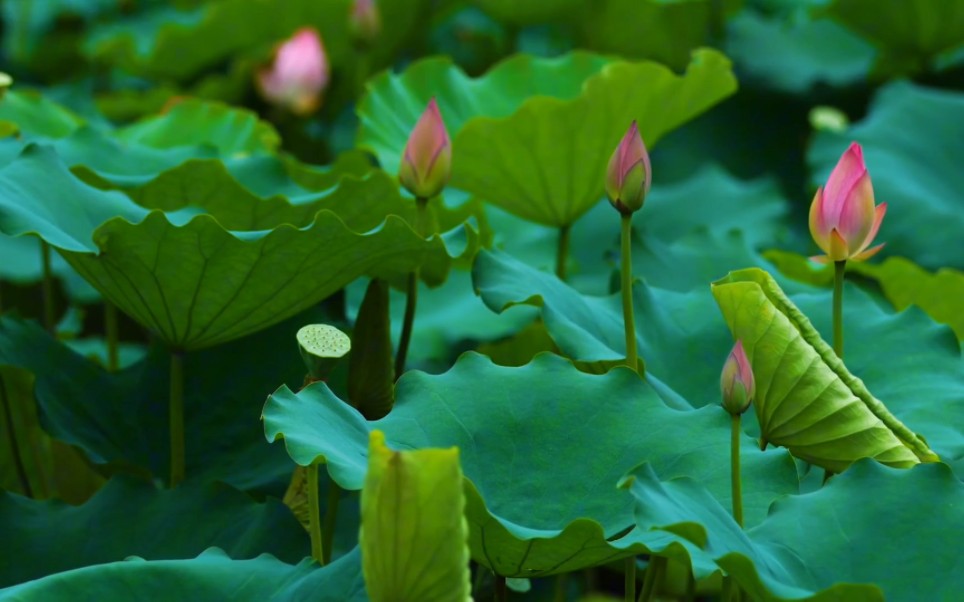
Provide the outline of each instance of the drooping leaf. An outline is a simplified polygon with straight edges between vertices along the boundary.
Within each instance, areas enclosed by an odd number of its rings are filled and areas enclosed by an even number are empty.
[[[222,484],[186,483],[173,490],[157,490],[153,485],[130,478],[116,477],[82,506],[71,506],[59,501],[34,501],[9,493],[0,493],[0,531],[9,563],[4,563],[0,583],[6,586],[85,566],[122,560],[133,555],[149,559],[191,558],[213,544],[220,547],[236,558],[252,558],[263,553],[271,553],[289,562],[296,562],[308,554],[308,539],[301,527],[283,504],[276,500],[258,503],[247,495]]]
[[[362,566],[368,594],[373,602],[388,602],[398,600],[450,600],[454,602],[471,600],[469,563],[468,528],[463,512],[465,504],[458,448],[396,451],[386,447],[384,433],[376,430],[370,434],[369,466],[361,496],[362,519],[360,535]]]
[[[0,230],[15,236],[34,231],[58,249],[69,263],[111,301],[171,345],[187,350],[219,344],[265,328],[314,304],[363,274],[389,278],[406,274],[421,264],[428,284],[440,284],[451,260],[441,237],[425,241],[398,217],[389,216],[381,227],[366,234],[357,234],[332,212],[320,211],[304,229],[283,224],[272,230],[235,232],[224,229],[212,216],[201,214],[184,223],[187,215],[149,212],[118,193],[97,191],[78,182],[50,150],[30,146],[18,160],[0,172]],[[475,243],[470,238],[462,243],[470,256]]]
[[[179,560],[150,560],[134,557],[125,560],[68,571],[0,591],[0,599],[4,602],[72,602],[80,597],[92,597],[99,600],[123,599],[133,602],[181,602],[187,597],[209,600],[229,599],[239,602],[296,602],[307,599],[319,602],[363,602],[367,600],[361,575],[359,554],[355,552],[325,567],[318,567],[313,560],[306,559],[293,566],[266,554],[247,560],[233,560],[220,549],[210,548],[195,558]]]
[[[483,198],[518,216],[546,225],[558,227],[570,225],[603,197],[606,167],[613,150],[631,122],[636,119],[645,144],[650,148],[665,134],[699,114],[735,91],[736,85],[729,61],[716,51],[705,49],[695,52],[685,74],[679,76],[658,63],[613,63],[586,81],[582,94],[571,101],[540,97],[527,100],[509,117],[481,117],[471,120],[454,136],[452,184]]]
[[[348,366],[348,401],[368,419],[378,419],[388,414],[394,402],[394,371],[388,284],[381,280],[373,279],[369,283],[355,321],[352,336],[352,350]]]
[[[960,193],[964,180],[955,160],[964,147],[964,93],[927,88],[899,81],[882,88],[875,97],[866,117],[843,133],[818,132],[808,154],[808,161],[813,169],[813,183],[822,185],[851,139],[862,144],[877,203],[886,202],[889,208],[875,240],[886,243],[881,256],[893,254],[908,258],[931,271],[945,266],[964,270],[964,256],[961,252],[959,232],[964,231],[964,198]]]
[[[889,412],[882,402],[874,397],[861,380],[851,374],[803,313],[789,300],[770,276],[758,268],[734,272],[712,285],[713,293],[735,339],[741,340],[752,363],[757,386],[753,405],[764,441],[787,447],[795,456],[835,472],[841,472],[857,459],[871,457],[889,465],[907,467],[917,463],[938,461],[938,457],[923,440]]]
[[[270,441],[283,437],[289,454],[300,466],[323,459],[333,479],[346,489],[361,489],[367,466],[367,442],[370,429],[384,430],[388,444],[400,450],[457,445],[461,450],[473,558],[506,576],[537,576],[569,571],[626,555],[626,545],[606,540],[621,537],[631,523],[629,501],[614,485],[621,475],[639,461],[649,461],[667,476],[688,475],[706,484],[723,503],[729,503],[727,416],[718,406],[681,412],[665,406],[653,389],[628,370],[617,369],[601,377],[580,372],[564,359],[545,353],[523,368],[497,367],[478,354],[467,353],[445,374],[434,376],[410,370],[398,381],[395,407],[386,417],[371,424],[322,384],[311,385],[296,394],[284,387],[271,396],[264,409],[265,435]],[[797,477],[784,452],[759,452],[748,437],[744,449],[744,482],[748,521],[753,524],[762,518],[765,507],[779,495],[797,490]]]
[[[523,55],[517,55],[500,63],[479,79],[470,78],[449,60],[442,58],[428,58],[415,63],[400,74],[384,73],[372,79],[365,96],[359,101],[357,111],[360,122],[357,144],[375,153],[383,169],[393,174],[398,172],[402,154],[412,128],[432,97],[436,98],[451,138],[475,116],[505,117],[512,114],[527,97],[539,95],[561,98],[571,98],[579,95],[584,79],[598,72],[609,60],[601,56],[583,52],[574,52],[558,58],[546,59]]]

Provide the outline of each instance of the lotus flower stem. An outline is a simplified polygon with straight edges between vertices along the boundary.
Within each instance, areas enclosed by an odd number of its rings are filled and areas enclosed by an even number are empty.
[[[320,565],[325,566],[324,547],[320,514],[318,465],[314,462],[306,467],[307,477],[307,489],[309,504],[309,528],[312,556]]]
[[[639,602],[649,602],[655,599],[655,595],[660,589],[659,585],[662,580],[666,565],[666,558],[659,556],[651,556],[645,575],[643,586],[638,599]]]
[[[170,355],[170,401],[169,405],[170,453],[171,457],[170,474],[170,482],[171,488],[176,487],[185,478],[185,445],[184,422],[184,357],[181,351],[173,350]]]
[[[408,275],[406,302],[403,324],[395,361],[395,376],[396,380],[404,373],[414,322],[417,305],[419,271],[417,268]],[[428,218],[427,213],[428,198],[416,197],[416,208],[415,231],[421,238],[426,236]]]
[[[741,414],[731,414],[731,473],[732,503],[733,517],[742,528],[743,524],[743,514],[741,480],[740,451],[741,419]]]
[[[843,284],[846,264],[846,260],[834,262],[834,280],[833,303],[833,345],[836,355],[843,360],[843,347],[842,306]]]
[[[631,225],[632,213],[623,213],[621,217],[621,285],[626,345],[626,364],[631,369],[638,372],[637,352],[634,313],[632,289],[631,242],[632,229]]]
[[[636,557],[633,555],[625,559],[624,582],[624,598],[625,602],[634,602],[636,595]]]
[[[342,490],[332,478],[329,481],[327,505],[324,520],[322,549],[324,558],[324,564],[330,563],[331,559],[334,535],[336,524],[338,508],[341,496]]]
[[[559,228],[555,271],[560,280],[565,281],[567,272],[566,265],[570,240],[570,236],[571,224],[567,224]]]
[[[495,602],[506,602],[508,599],[508,594],[506,577],[501,575],[496,574],[495,577],[494,598]]]
[[[53,333],[56,325],[56,318],[53,295],[53,278],[51,266],[51,250],[49,245],[45,240],[41,239],[41,253],[43,274],[42,285],[44,320],[44,326],[49,332]]]
[[[107,347],[107,369],[111,372],[116,372],[119,368],[119,342],[117,309],[115,305],[106,299],[104,302],[104,310],[105,332]]]

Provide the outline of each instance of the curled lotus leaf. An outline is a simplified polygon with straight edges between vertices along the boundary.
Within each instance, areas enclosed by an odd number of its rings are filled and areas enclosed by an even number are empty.
[[[875,398],[860,379],[850,373],[844,363],[821,337],[809,320],[786,296],[768,273],[757,268],[736,271],[712,284],[713,294],[734,337],[742,341],[752,364],[757,386],[753,407],[759,422],[763,441],[786,447],[795,456],[834,472],[841,472],[858,459],[869,457],[891,466],[907,467],[923,462],[940,461],[924,440],[891,414],[881,401]]]

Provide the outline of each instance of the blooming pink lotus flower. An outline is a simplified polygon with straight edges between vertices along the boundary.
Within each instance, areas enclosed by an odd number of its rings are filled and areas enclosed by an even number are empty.
[[[629,129],[622,139],[612,155],[608,165],[606,181],[606,191],[612,205],[622,213],[631,213],[640,209],[650,188],[651,176],[651,168],[648,153],[638,129],[636,121],[633,121]]]
[[[854,141],[840,159],[830,175],[825,188],[818,189],[811,205],[809,219],[810,232],[815,242],[827,254],[811,258],[820,262],[863,261],[877,253],[884,245],[868,248],[876,236],[886,211],[886,202],[875,207],[871,180],[865,165],[860,145]]]
[[[351,7],[351,11],[349,15],[349,21],[350,29],[354,37],[358,40],[365,43],[372,43],[378,36],[381,31],[381,19],[380,12],[374,0],[354,0]]]
[[[402,185],[418,198],[427,199],[439,194],[449,179],[451,170],[451,143],[436,101],[433,97],[411,132],[405,148],[399,174]]]
[[[320,104],[321,95],[329,80],[329,66],[321,38],[316,30],[306,26],[295,32],[293,36],[278,47],[272,66],[259,72],[257,76],[257,82],[261,93],[265,99],[274,104],[285,108],[298,115],[307,115],[317,109]]]
[[[755,383],[751,366],[743,347],[741,340],[737,340],[726,361],[721,376],[722,405],[729,413],[737,415],[741,414],[747,410],[755,394]]]

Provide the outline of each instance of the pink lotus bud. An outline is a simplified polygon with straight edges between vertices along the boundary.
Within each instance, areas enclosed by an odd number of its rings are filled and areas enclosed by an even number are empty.
[[[349,17],[349,21],[350,29],[355,39],[366,44],[371,44],[377,38],[381,31],[381,19],[380,12],[374,0],[354,0]]]
[[[746,411],[749,407],[755,392],[755,385],[754,378],[750,363],[742,346],[742,342],[738,340],[728,356],[721,375],[722,406],[731,414],[738,415]]]
[[[881,244],[868,249],[869,244],[874,240],[886,211],[886,202],[875,207],[871,180],[865,165],[860,145],[854,141],[840,159],[830,175],[825,188],[818,189],[810,207],[809,224],[812,238],[827,255],[811,258],[822,263],[850,260],[862,262],[875,254],[885,245]]]
[[[623,214],[635,212],[642,207],[651,182],[651,169],[649,156],[635,121],[633,121],[629,129],[620,142],[610,159],[607,170],[606,191],[612,205]]]
[[[418,198],[427,199],[439,194],[449,179],[451,170],[451,143],[436,101],[432,98],[410,134],[404,153],[399,175],[402,185]]]
[[[329,66],[321,39],[315,28],[305,27],[295,32],[293,36],[278,47],[271,67],[260,71],[257,75],[257,81],[261,94],[267,101],[285,108],[298,115],[307,115],[317,109],[320,104],[321,95],[329,80]]]

